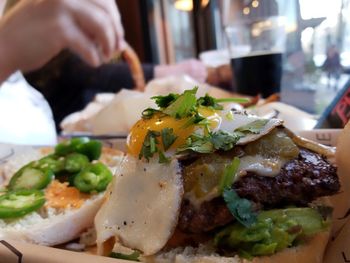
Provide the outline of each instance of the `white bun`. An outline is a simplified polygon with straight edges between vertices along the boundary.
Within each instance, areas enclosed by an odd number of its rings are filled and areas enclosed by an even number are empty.
[[[48,246],[52,246],[65,243],[78,237],[84,231],[93,225],[94,218],[102,204],[104,199],[104,194],[102,193],[97,195],[93,195],[87,200],[83,204],[79,209],[67,209],[58,213],[49,208],[46,215],[41,215],[40,211],[31,213],[20,219],[11,221],[0,220],[0,240],[12,240]],[[17,169],[32,160],[40,158],[48,152],[39,154],[39,150],[32,149],[25,152],[25,156],[34,157],[30,160],[26,160],[21,156],[16,156],[10,160],[7,169],[3,169],[3,174],[6,180],[10,178]],[[117,150],[107,148],[103,148],[100,160],[107,165],[113,171],[118,166],[122,159],[123,153]]]
[[[31,221],[21,220],[21,223],[14,225],[5,226],[0,229],[0,240],[13,240],[48,246],[53,246],[67,242],[76,238],[85,230],[93,225],[93,220],[103,201],[103,195],[101,194],[94,198],[86,201],[79,209],[73,209],[61,214],[56,215],[52,215],[47,218],[38,218],[34,225]]]
[[[145,261],[149,263],[323,263],[323,254],[329,238],[329,232],[321,232],[310,239],[304,244],[292,248],[288,248],[271,256],[256,257],[251,261],[239,258],[240,257],[223,257],[211,254],[211,250],[207,251],[203,248],[195,249],[189,247],[184,249],[179,253],[178,249],[152,257],[148,257]]]
[[[345,127],[338,138],[337,145],[336,156],[337,173],[341,184],[341,188],[339,194],[332,196],[330,199],[334,208],[333,214],[334,228],[333,232],[335,236],[349,218],[347,214],[350,208],[350,192],[348,188],[350,185],[350,129],[350,121]]]

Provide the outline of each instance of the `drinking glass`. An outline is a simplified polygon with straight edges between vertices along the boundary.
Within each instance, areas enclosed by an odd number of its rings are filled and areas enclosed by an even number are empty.
[[[286,35],[285,28],[284,17],[278,16],[271,16],[257,19],[246,19],[229,24],[225,26],[225,32],[228,42],[231,60],[231,64],[234,75],[234,87],[236,87],[236,92],[243,94],[254,96],[259,94],[265,98],[275,93],[279,93],[281,88],[282,68],[282,56],[285,50]]]

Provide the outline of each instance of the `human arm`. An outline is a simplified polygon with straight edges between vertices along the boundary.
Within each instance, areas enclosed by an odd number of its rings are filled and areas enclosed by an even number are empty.
[[[109,60],[115,51],[124,47],[124,34],[120,19],[120,15],[114,0],[22,0],[1,19],[0,24],[0,82],[7,78],[11,73],[17,70],[21,70],[25,72],[38,69],[56,55],[63,49],[68,49],[77,54],[91,66],[98,66],[103,62]]]

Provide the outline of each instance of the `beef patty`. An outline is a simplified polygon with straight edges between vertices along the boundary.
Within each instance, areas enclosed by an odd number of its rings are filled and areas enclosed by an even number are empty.
[[[335,194],[340,190],[340,184],[336,172],[336,168],[318,154],[305,149],[301,149],[297,158],[286,163],[281,169],[280,173],[275,177],[271,177],[259,176],[251,172],[244,176],[234,183],[232,187],[240,197],[250,200],[260,209],[279,208],[287,205],[304,206],[319,197]],[[202,203],[198,210],[191,204],[189,200],[183,200],[180,214],[178,227],[184,232],[197,233],[207,232],[221,226],[225,225],[234,220],[234,219],[221,196],[210,201]]]

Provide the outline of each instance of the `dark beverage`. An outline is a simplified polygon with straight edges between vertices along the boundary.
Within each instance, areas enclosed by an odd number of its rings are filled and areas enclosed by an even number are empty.
[[[260,93],[264,99],[274,93],[279,93],[280,91],[282,72],[282,53],[266,52],[259,52],[251,53],[246,56],[231,58],[231,64],[234,74],[236,91],[239,93],[254,96]]]

